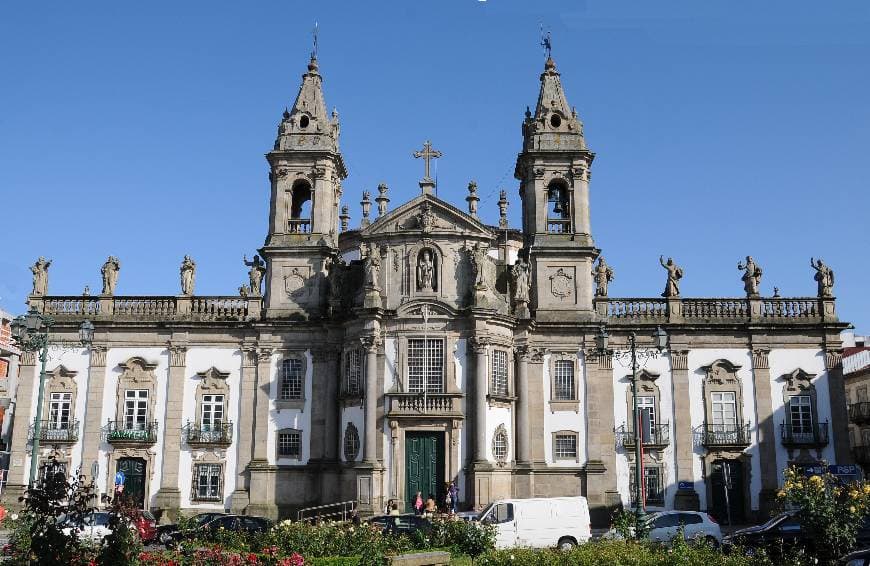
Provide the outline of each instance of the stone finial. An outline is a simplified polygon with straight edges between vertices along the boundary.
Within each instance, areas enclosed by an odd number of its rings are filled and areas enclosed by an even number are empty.
[[[504,229],[508,229],[508,223],[507,214],[508,202],[505,190],[500,190],[500,197],[498,202],[499,212],[499,228]]]
[[[480,199],[477,195],[477,183],[473,180],[469,182],[468,187],[469,194],[466,198],[468,205],[469,214],[475,218],[479,217],[478,216],[478,203]]]
[[[84,289],[83,290],[83,296],[90,296],[90,290],[89,285],[85,285]]]
[[[384,183],[378,184],[379,195],[374,199],[377,203],[378,209],[378,217],[385,215],[387,211],[387,206],[390,200],[387,196],[388,186]]]
[[[683,275],[683,269],[677,265],[672,258],[668,258],[667,262],[664,261],[664,257],[660,255],[660,264],[668,271],[666,286],[662,296],[666,298],[679,297],[679,282]]]
[[[48,269],[53,261],[44,259],[44,257],[40,256],[31,268],[33,275],[32,295],[43,295],[47,294],[48,286]]]
[[[366,190],[367,191],[363,191],[362,198],[360,203],[362,211],[361,227],[366,227],[370,225],[370,221],[369,217],[371,205],[370,192]]]
[[[114,295],[120,268],[120,260],[114,256],[109,256],[101,269],[102,279],[103,283],[102,290],[102,295]]]
[[[196,265],[189,255],[185,255],[180,267],[180,275],[181,291],[184,296],[192,296],[194,292],[195,278]]]
[[[811,266],[816,271],[814,278],[817,283],[817,289],[818,297],[823,298],[831,298],[833,295],[832,291],[834,283],[834,273],[832,269],[824,263],[821,258],[815,259],[811,257]]]
[[[738,262],[737,268],[744,272],[741,278],[744,284],[744,289],[748,298],[755,298],[759,297],[759,288],[762,276],[762,269],[754,260],[751,256],[746,256],[746,263]]]
[[[349,212],[349,206],[346,204],[341,207],[341,214],[339,215],[340,223],[340,230],[343,232],[347,231],[350,217]]]

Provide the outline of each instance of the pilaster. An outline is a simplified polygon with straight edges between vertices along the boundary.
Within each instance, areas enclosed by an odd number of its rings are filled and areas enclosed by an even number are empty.
[[[254,414],[256,388],[257,350],[251,345],[244,344],[241,346],[242,360],[240,383],[240,406],[244,408],[239,413],[239,420],[237,440],[238,446],[237,460],[235,473],[237,474],[236,487],[231,499],[231,510],[235,513],[243,513],[249,502],[249,473],[247,469],[253,454],[253,434],[255,421]]]
[[[614,391],[612,357],[608,354],[602,355],[590,350],[585,356],[586,374],[587,415],[587,447],[588,459],[586,467],[586,493],[593,525],[600,526],[608,526],[613,511],[619,505],[620,497],[617,490],[614,439]]]
[[[378,465],[377,450],[377,416],[378,388],[377,356],[381,341],[377,334],[361,338],[362,345],[366,356],[365,389],[364,410],[365,420],[364,461],[370,465]]]
[[[254,430],[253,462],[264,463],[268,461],[268,427],[270,408],[270,398],[272,377],[271,372],[271,366],[272,348],[267,347],[258,349],[256,371],[257,381],[255,397],[256,397],[256,418]]]
[[[769,363],[769,349],[765,347],[758,347],[752,350],[752,363],[755,394],[756,418],[758,425],[759,460],[761,477],[760,510],[762,516],[768,516],[776,504],[775,498],[778,485],[778,470],[776,456],[776,447],[777,441],[775,432]]]
[[[486,398],[487,390],[487,354],[490,340],[484,336],[475,336],[469,340],[469,344],[474,354],[475,358],[474,401],[474,444],[472,448],[473,459],[475,463],[486,462],[486,416],[487,402]]]
[[[699,496],[694,487],[695,481],[693,475],[693,433],[691,425],[689,394],[688,359],[688,351],[672,347],[670,354],[674,407],[674,448],[676,459],[676,468],[675,473],[678,483],[678,487],[674,503],[675,508],[681,510],[699,510],[700,506]]]
[[[3,501],[14,506],[20,505],[18,497],[23,495],[29,480],[28,451],[28,438],[30,426],[33,420],[32,409],[34,405],[35,385],[39,383],[37,364],[38,360],[35,353],[23,351],[20,357],[20,371],[17,391],[16,408],[13,428],[7,489],[3,494]]]
[[[181,445],[181,436],[184,389],[187,347],[182,344],[170,343],[168,347],[169,351],[169,372],[167,388],[165,420],[163,424],[164,430],[164,445],[162,460],[161,486],[156,496],[156,507],[168,511],[164,515],[171,519],[175,519],[174,515],[181,504],[181,493],[179,487],[179,465]]]
[[[82,473],[89,479],[96,481],[98,479],[91,477],[92,464],[98,461],[102,433],[101,429],[102,423],[103,396],[106,376],[106,359],[107,347],[103,344],[92,344],[90,350],[87,389],[87,399],[83,416],[82,447]]]
[[[519,463],[528,464],[531,460],[531,440],[529,414],[530,406],[528,368],[530,356],[529,347],[520,345],[516,350],[516,373],[517,411],[515,436],[516,440],[516,459]]]
[[[850,450],[848,435],[848,417],[842,362],[842,350],[838,347],[826,349],[826,364],[831,409],[831,426],[833,437],[836,464],[849,464],[853,462],[853,457]]]

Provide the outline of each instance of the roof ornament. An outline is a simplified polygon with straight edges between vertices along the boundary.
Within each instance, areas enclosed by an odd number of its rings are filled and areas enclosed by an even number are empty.
[[[423,194],[433,194],[433,190],[435,187],[435,183],[430,174],[430,161],[441,157],[442,153],[439,151],[432,148],[431,141],[426,140],[421,151],[415,151],[412,157],[424,159],[424,177],[419,183],[420,187],[422,190]]]
[[[551,59],[552,44],[551,41],[551,33],[549,29],[545,34],[543,23],[540,23],[541,37],[541,44],[547,56],[547,60]]]
[[[318,39],[318,23],[319,22],[315,21],[314,26],[312,33],[313,45],[313,49],[311,53],[311,59],[315,60],[317,59]]]

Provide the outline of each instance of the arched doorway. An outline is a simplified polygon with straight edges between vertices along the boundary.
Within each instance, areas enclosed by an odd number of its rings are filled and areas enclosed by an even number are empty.
[[[145,509],[145,493],[146,463],[144,459],[140,458],[131,458],[127,457],[118,459],[115,471],[124,473],[124,483],[123,494],[134,502],[139,509]]]

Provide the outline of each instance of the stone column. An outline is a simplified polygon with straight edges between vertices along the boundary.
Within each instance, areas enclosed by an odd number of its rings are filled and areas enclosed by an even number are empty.
[[[339,432],[339,424],[338,397],[340,376],[338,372],[338,360],[339,352],[332,348],[313,350],[312,356],[314,367],[312,373],[312,394],[313,398],[312,409],[312,422],[317,424],[316,428],[312,430],[312,438],[322,437],[322,445],[315,449],[312,444],[312,458],[330,461],[338,461]]]
[[[268,430],[271,384],[272,379],[271,370],[271,364],[272,348],[260,348],[257,355],[257,361],[256,374],[257,378],[256,391],[256,418],[254,432],[253,460],[264,465],[268,460]]]
[[[475,358],[474,401],[474,441],[473,452],[475,462],[486,462],[486,439],[487,379],[487,363],[488,339],[484,337],[475,337],[469,340],[469,344],[474,352]]]
[[[165,420],[162,424],[164,431],[164,445],[162,462],[161,486],[156,497],[156,507],[169,512],[161,515],[161,520],[168,519],[175,520],[176,513],[181,504],[181,493],[179,487],[179,465],[181,445],[182,414],[183,410],[186,357],[187,346],[170,343],[169,348],[170,360],[167,390]]]
[[[103,397],[106,374],[106,353],[107,349],[105,345],[93,344],[90,348],[90,354],[87,385],[87,399],[85,407],[85,413],[82,419],[83,424],[82,439],[82,456],[81,465],[82,473],[89,479],[98,480],[91,477],[92,464],[98,460],[99,454],[99,449],[102,439],[102,419]]]
[[[521,463],[527,463],[531,462],[529,408],[530,402],[529,393],[528,374],[529,350],[527,346],[521,346],[516,349],[516,380],[517,410],[516,425],[517,429],[515,433],[517,461]]]
[[[377,411],[378,393],[377,356],[380,343],[380,338],[376,336],[364,336],[361,340],[366,356],[365,389],[364,411],[365,423],[364,462],[371,464],[377,464]]]
[[[614,385],[612,359],[611,355],[600,355],[592,350],[585,355],[586,375],[587,448],[588,458],[586,466],[586,496],[589,504],[592,523],[595,527],[608,527],[612,510],[620,503],[620,497],[617,490],[614,441]]]
[[[693,465],[693,431],[691,427],[691,421],[689,400],[689,383],[687,357],[689,352],[685,350],[672,349],[670,353],[673,395],[674,419],[673,427],[674,433],[674,450],[676,461],[675,476],[679,484],[674,503],[676,510],[699,510],[699,496],[694,488]],[[691,487],[680,489],[680,484]]]
[[[241,348],[242,358],[239,398],[239,419],[236,438],[237,445],[236,482],[236,487],[231,500],[231,509],[233,513],[243,513],[249,502],[249,477],[247,469],[252,457],[253,445],[253,434],[255,422],[256,367],[257,352],[255,348],[243,344]]]
[[[826,367],[828,375],[829,400],[831,408],[831,432],[833,440],[836,464],[849,464],[853,462],[853,457],[850,450],[848,432],[848,414],[842,363],[842,351],[838,349],[827,349],[826,354]]]
[[[768,355],[770,350],[766,348],[757,348],[752,351],[752,363],[755,394],[755,400],[761,481],[760,506],[760,515],[767,517],[774,508],[776,493],[778,486],[778,469],[776,457],[776,446],[777,442],[773,417],[773,409]]]
[[[39,382],[38,375],[37,356],[35,352],[21,352],[20,361],[20,370],[16,398],[11,444],[10,465],[7,481],[7,489],[3,494],[3,501],[7,504],[17,508],[20,504],[18,497],[23,495],[29,480],[29,466],[25,465],[29,454],[28,439],[31,426],[33,422],[32,408],[35,404],[36,386]]]

